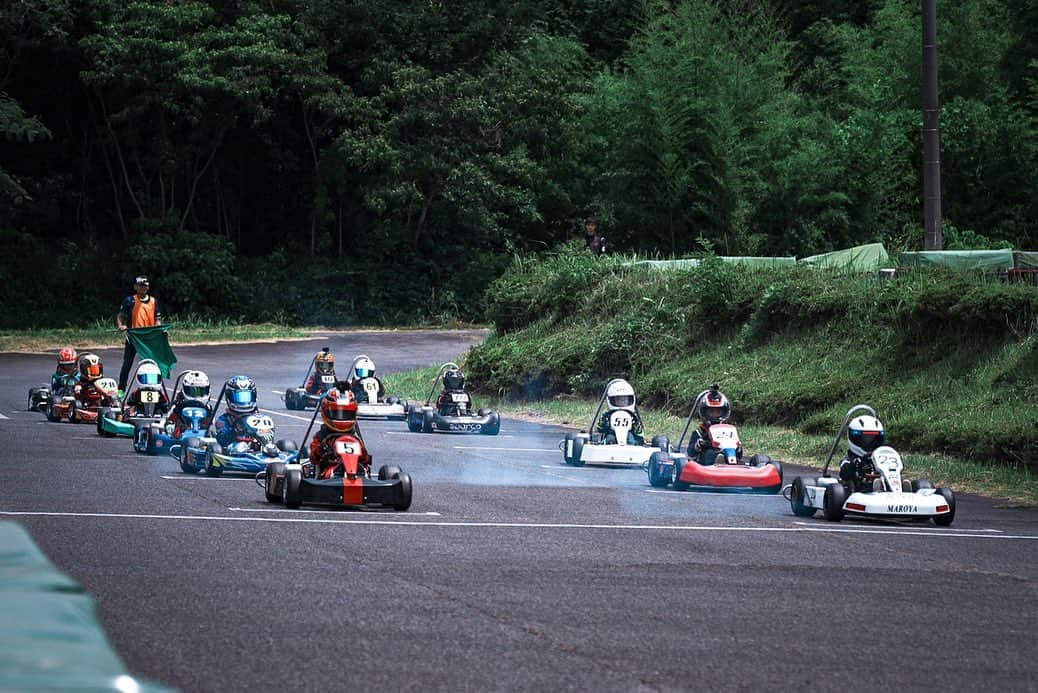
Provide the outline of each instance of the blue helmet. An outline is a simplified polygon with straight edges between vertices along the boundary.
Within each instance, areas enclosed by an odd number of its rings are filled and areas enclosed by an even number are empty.
[[[256,384],[250,377],[243,375],[235,375],[228,379],[224,385],[227,407],[230,411],[243,414],[252,413],[258,409],[257,392]]]

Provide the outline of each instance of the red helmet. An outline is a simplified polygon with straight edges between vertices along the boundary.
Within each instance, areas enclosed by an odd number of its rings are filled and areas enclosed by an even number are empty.
[[[331,430],[341,433],[349,433],[355,429],[358,406],[353,394],[349,389],[341,390],[333,388],[327,392],[321,401],[321,413],[324,424]]]
[[[59,351],[58,360],[58,370],[63,373],[67,374],[71,374],[75,372],[77,368],[78,355],[75,349],[71,347],[66,347]]]
[[[95,354],[90,353],[82,356],[79,361],[79,369],[83,380],[92,382],[103,376],[103,365],[99,356]]]

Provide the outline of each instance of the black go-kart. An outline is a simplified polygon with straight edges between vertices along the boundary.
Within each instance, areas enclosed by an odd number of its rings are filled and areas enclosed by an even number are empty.
[[[450,368],[459,369],[458,365],[451,361],[442,365],[433,381],[432,387],[424,405],[412,404],[408,411],[407,422],[410,432],[473,433],[488,435],[498,435],[500,428],[500,415],[489,409],[481,408],[473,414],[471,396],[466,392],[455,392],[445,393],[446,401],[434,404],[433,397],[444,373]]]
[[[332,374],[314,374],[317,379],[314,391],[310,392],[306,387],[311,373],[314,369],[316,355],[311,360],[301,386],[287,389],[282,398],[288,410],[303,410],[309,407],[316,407],[325,393],[336,386],[336,376]],[[323,347],[322,351],[327,354],[329,347]]]
[[[45,384],[37,387],[30,388],[28,392],[27,406],[27,410],[32,411],[38,411],[42,412],[46,411],[52,398],[52,394],[49,385]]]

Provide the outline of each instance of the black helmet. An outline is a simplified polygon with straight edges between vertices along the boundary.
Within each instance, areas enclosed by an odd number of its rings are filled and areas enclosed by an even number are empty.
[[[727,421],[730,415],[730,403],[725,395],[715,388],[712,388],[702,399],[699,410],[700,419],[704,422],[713,425],[723,423]]]
[[[465,379],[463,373],[458,369],[449,369],[443,376],[443,382],[446,389],[453,390],[460,390],[464,388],[464,383]]]

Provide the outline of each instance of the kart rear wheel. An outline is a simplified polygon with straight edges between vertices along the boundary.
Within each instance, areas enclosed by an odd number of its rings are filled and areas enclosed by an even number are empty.
[[[657,435],[652,438],[651,443],[651,447],[655,447],[665,452],[670,452],[670,447],[669,438],[664,435]]]
[[[397,466],[383,465],[379,470],[377,476],[378,480],[390,480],[394,478],[394,475],[398,475],[403,471]]]
[[[52,422],[56,422],[59,420],[54,410],[54,402],[52,399],[47,405],[45,412],[46,417],[48,421]]]
[[[846,491],[841,483],[827,484],[823,499],[823,514],[826,520],[833,522],[840,522],[844,516],[844,504],[846,500]]]
[[[413,487],[410,475],[398,470],[392,478],[400,480],[400,501],[393,505],[394,510],[399,511],[404,511],[408,510],[412,502],[412,495]]]
[[[749,461],[751,467],[759,467],[771,462],[771,458],[769,456],[762,454],[759,453],[752,455]]]
[[[189,449],[193,449],[198,450],[201,446],[201,442],[196,436],[183,440],[180,453],[180,466],[182,471],[187,474],[197,474],[200,470],[195,463],[193,456],[189,455]]]
[[[413,407],[408,411],[407,422],[409,431],[413,433],[421,432],[422,428],[422,422],[423,418],[422,409],[419,407]]]
[[[136,425],[133,437],[133,448],[136,453],[141,454],[147,453],[149,445],[151,425]]]
[[[434,414],[433,410],[430,408],[424,408],[421,410],[422,422],[422,427],[421,429],[423,433],[430,433],[434,432],[433,422]]]
[[[582,459],[582,450],[586,440],[578,434],[574,434],[572,441],[572,455],[566,460],[566,464],[577,467],[583,467],[585,463]]]
[[[932,489],[935,487],[929,479],[920,479],[918,480],[913,480],[911,484],[912,491],[914,492],[918,491],[922,489]]]
[[[283,452],[293,452],[298,450],[296,443],[292,440],[287,439],[283,439],[276,442],[276,447]]]
[[[690,488],[690,484],[680,481],[683,470],[684,464],[676,461],[675,465],[673,485],[673,489],[680,491],[686,491]]]
[[[286,507],[294,509],[300,507],[301,503],[301,487],[302,479],[301,470],[297,468],[285,470],[284,482],[282,490],[282,500]]]
[[[222,446],[216,443],[211,443],[205,454],[205,466],[204,470],[206,475],[210,477],[216,477],[221,476],[223,471],[221,467],[214,466],[212,462],[214,454],[222,454],[223,452]]]
[[[285,467],[284,463],[278,462],[268,463],[265,470],[265,482],[264,487],[266,500],[270,503],[278,503],[282,501],[281,495],[277,494],[276,481],[276,477],[284,475]]]
[[[663,488],[670,484],[672,480],[669,473],[665,472],[660,462],[660,453],[653,453],[650,457],[648,464],[648,476],[650,485],[657,488]],[[668,472],[672,471],[668,465]]]
[[[500,428],[500,415],[495,412],[489,412],[490,420],[488,424],[482,427],[480,433],[487,435],[498,435]]]
[[[941,526],[950,526],[954,520],[956,506],[955,495],[951,489],[941,487],[936,489],[937,493],[944,497],[949,507],[949,513],[942,515],[934,516],[933,520],[936,525]]]
[[[817,508],[807,506],[805,502],[806,494],[805,484],[802,477],[796,477],[793,482],[791,488],[790,499],[791,509],[795,516],[802,517],[811,517],[816,514]]]
[[[70,402],[70,404],[66,416],[66,421],[69,423],[76,423],[76,414],[77,402],[74,400]]]

